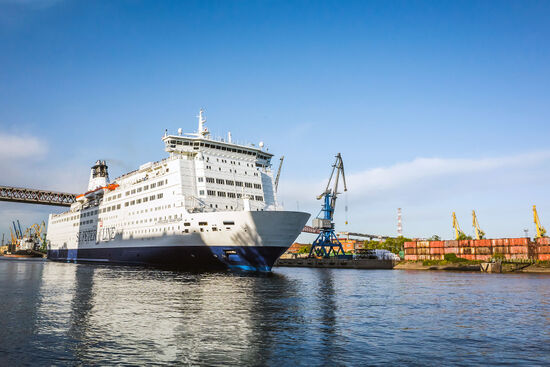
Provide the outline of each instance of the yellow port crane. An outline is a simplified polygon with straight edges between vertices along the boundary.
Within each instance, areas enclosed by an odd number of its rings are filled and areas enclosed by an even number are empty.
[[[536,207],[536,205],[533,205],[533,210],[534,222],[536,226],[537,235],[536,238],[541,238],[546,236],[546,230],[540,223]]]
[[[485,235],[485,232],[481,230],[480,226],[479,225],[475,211],[476,210],[472,210],[473,224],[472,224],[474,228],[475,232],[475,235],[477,240],[484,239]]]
[[[467,236],[465,234],[460,228],[460,227],[454,211],[452,214],[452,224],[455,232],[455,236],[456,240],[458,240],[462,237],[463,237]]]

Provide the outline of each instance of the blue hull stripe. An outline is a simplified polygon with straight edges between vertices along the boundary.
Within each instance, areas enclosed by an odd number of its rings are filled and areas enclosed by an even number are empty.
[[[250,271],[269,272],[280,255],[286,251],[287,247],[259,247],[237,246],[167,246],[165,247],[128,247],[106,248],[48,250],[48,259],[56,261],[73,261],[111,263],[134,265],[163,266],[192,271],[211,271],[227,269],[232,269]]]

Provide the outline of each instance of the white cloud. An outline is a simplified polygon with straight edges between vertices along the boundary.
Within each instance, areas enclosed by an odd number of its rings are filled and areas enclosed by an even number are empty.
[[[347,180],[347,188],[354,198],[369,197],[382,194],[389,195],[393,192],[414,191],[425,191],[426,187],[433,187],[439,184],[449,186],[449,181],[440,182],[442,179],[457,178],[470,178],[474,175],[480,175],[490,181],[491,175],[528,169],[550,161],[550,151],[541,151],[524,154],[492,158],[465,159],[455,158],[417,158],[411,161],[398,163],[390,166],[373,168],[358,172],[354,172],[347,166],[348,173]],[[326,184],[326,178],[323,182],[308,179],[297,181],[284,180],[281,184],[281,198],[288,200],[307,200],[307,198],[315,196],[312,192],[321,194]]]
[[[48,146],[46,142],[36,137],[30,136],[22,136],[0,133],[0,160],[4,161],[12,159],[23,158],[42,158],[48,151]]]
[[[493,158],[463,159],[423,158],[417,158],[412,161],[400,163],[387,167],[375,168],[352,174],[348,178],[348,186],[359,193],[365,195],[371,195],[378,192],[398,189],[433,179],[461,176],[465,177],[476,174],[485,174],[501,170],[513,170],[517,168],[521,169],[550,160],[550,150],[524,154]]]

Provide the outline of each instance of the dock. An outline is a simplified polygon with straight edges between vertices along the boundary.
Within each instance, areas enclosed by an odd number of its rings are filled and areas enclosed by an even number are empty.
[[[279,258],[274,266],[279,267],[302,267],[325,268],[363,269],[393,269],[398,262],[394,260],[366,259],[349,259],[315,258]]]

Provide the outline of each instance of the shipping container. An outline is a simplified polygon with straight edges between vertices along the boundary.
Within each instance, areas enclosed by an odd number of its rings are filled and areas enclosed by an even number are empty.
[[[548,237],[544,237],[542,238],[536,238],[536,243],[540,245],[550,245],[550,238]]]
[[[441,247],[442,248],[437,247],[435,248],[430,248],[430,254],[433,255],[442,255],[446,252],[444,252],[445,248]]]
[[[445,242],[443,241],[430,241],[429,245],[431,249],[432,248],[441,248],[445,247]]]
[[[429,241],[418,241],[416,245],[417,248],[421,247],[425,248],[429,248]]]
[[[414,241],[410,242],[405,242],[404,244],[404,248],[416,248],[416,242]]]
[[[456,248],[458,247],[458,241],[454,240],[448,240],[443,242],[445,247]]]
[[[461,247],[460,249],[459,247],[460,254],[469,255],[473,255],[474,253],[474,248],[468,247]]]
[[[406,255],[416,255],[416,248],[405,248],[405,250],[404,250]]]
[[[475,251],[476,255],[492,255],[492,248],[490,247],[476,247]]]
[[[447,247],[444,249],[444,253],[447,254],[455,254],[459,253],[459,249],[456,247]]]
[[[538,256],[538,260],[543,261],[550,261],[550,254],[539,254]]]
[[[509,252],[509,247],[507,246],[493,246],[493,254],[508,254]]]
[[[510,241],[510,245],[515,246],[517,246],[528,245],[530,241],[529,238],[510,238],[509,241]]]
[[[416,254],[419,255],[429,255],[430,253],[430,248],[429,248],[419,247],[421,248],[416,248]]]
[[[418,260],[417,255],[405,255],[405,260],[408,261],[416,261]]]
[[[489,247],[493,244],[491,244],[491,240],[487,239],[484,239],[480,240],[474,240],[472,241],[472,245],[475,247]]]
[[[539,254],[550,254],[550,246],[544,245],[539,245],[538,247],[537,245],[536,252]]]
[[[510,246],[510,254],[526,254],[526,256],[529,252],[529,247],[527,246]]]

